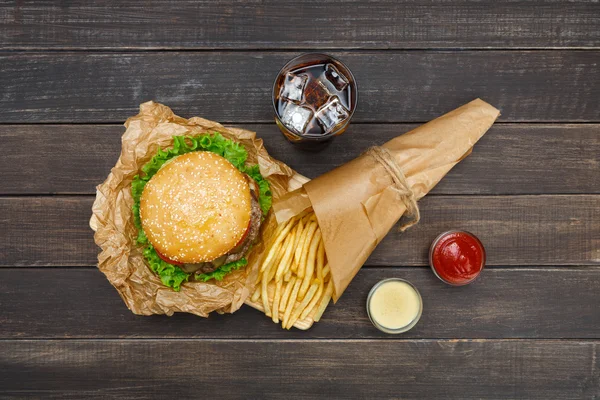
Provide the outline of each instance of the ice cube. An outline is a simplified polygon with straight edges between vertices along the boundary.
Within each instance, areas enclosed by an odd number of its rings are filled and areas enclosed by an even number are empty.
[[[306,103],[310,105],[315,109],[319,108],[323,105],[329,100],[332,93],[330,93],[326,85],[322,80],[310,79],[307,84],[304,93]]]
[[[349,117],[349,110],[342,104],[337,96],[333,96],[330,100],[317,111],[316,116],[324,131],[324,133],[328,133],[337,125],[341,123]]]
[[[292,102],[286,102],[284,106],[281,118],[281,122],[288,128],[293,131],[299,134],[303,134],[309,122],[312,118],[313,112],[310,108],[299,106]]]
[[[338,71],[338,70],[335,66],[331,64],[327,64],[325,71],[325,76],[328,81],[339,91],[344,90],[349,83],[346,77]]]
[[[301,102],[308,77],[307,75],[296,75],[291,73],[287,73],[280,91],[280,97],[282,97],[294,101]]]

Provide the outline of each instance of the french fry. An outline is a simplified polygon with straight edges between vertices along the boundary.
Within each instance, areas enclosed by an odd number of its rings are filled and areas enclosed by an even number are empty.
[[[283,281],[279,280],[276,284],[272,308],[272,321],[275,323],[279,323],[279,305],[281,293],[282,285]]]
[[[317,228],[312,226],[317,224],[307,224],[302,232],[302,236],[297,245],[295,251],[294,257],[296,269],[293,271],[297,274],[301,263],[301,259],[303,254],[304,245],[307,240],[307,236]]]
[[[306,256],[306,252],[311,241],[318,227],[316,223],[308,221],[304,230],[306,233],[302,241],[298,245],[296,249],[296,255],[298,259],[298,269],[305,261]]]
[[[296,277],[291,277],[290,281],[287,283],[280,301],[279,307],[279,311],[280,313],[284,313],[285,312],[287,303],[293,287],[295,283],[296,279]]]
[[[301,319],[305,319],[308,315],[315,307],[317,303],[321,297],[324,288],[324,284],[322,280],[316,279],[315,282],[318,282],[318,286],[317,293],[313,296],[311,301],[310,301],[306,307],[302,312],[299,318]]]
[[[300,239],[300,234],[304,231],[305,225],[302,221],[301,219],[300,219],[297,224],[296,231],[297,235],[296,236],[296,241],[294,244],[294,248],[296,247]]]
[[[318,289],[319,283],[315,281],[310,287],[306,295],[300,304],[296,306],[287,324],[284,328],[290,329],[297,320],[300,315],[307,306],[312,299]]]
[[[265,250],[267,254],[268,257],[269,253],[274,252],[276,248],[275,244],[276,244],[274,239],[275,239],[280,236],[281,233],[283,229],[287,226],[287,222],[289,222],[290,221],[286,221],[286,223],[280,224],[278,225],[270,239],[269,242],[267,242]],[[261,265],[260,271],[263,271],[266,267],[266,265],[267,257],[266,256]]]
[[[271,311],[269,303],[268,292],[267,288],[268,286],[268,282],[267,280],[263,278],[261,282],[261,286],[262,292],[261,294],[264,311],[265,315],[270,316],[271,316]]]
[[[293,245],[296,241],[295,234],[296,236],[296,231],[293,231],[284,242],[280,251],[284,253],[283,254],[280,261],[275,274],[275,278],[276,282],[281,280],[284,273],[290,268],[291,260],[292,253],[294,249]]]
[[[307,256],[306,260],[305,273],[303,279],[299,292],[299,299],[304,299],[312,279],[315,267],[315,264],[317,248],[321,240],[321,231],[317,228],[309,247]]]
[[[266,278],[269,283],[274,277],[278,266],[284,254],[283,250],[284,249],[280,248],[280,251],[277,253],[270,266],[264,273],[264,279]]]
[[[293,246],[294,252],[291,259],[291,267],[290,269],[295,272],[297,271],[297,267],[298,263],[297,263],[295,254],[298,247],[299,243],[301,243],[302,235],[305,229],[304,223],[303,223],[302,219],[299,219],[296,230],[296,235],[295,239],[296,239]]]
[[[328,263],[323,269],[323,279],[326,279],[327,277],[330,273],[330,268]]]
[[[292,310],[296,302],[296,300],[301,281],[300,279],[297,279],[294,284],[294,286],[291,293],[287,303],[285,312],[284,314],[282,326],[284,327],[287,326],[287,323],[291,315]]]
[[[319,304],[316,312],[313,318],[315,322],[318,322],[330,302],[333,291],[333,282],[330,280],[328,284],[322,299],[321,300]]]
[[[290,269],[288,269],[284,276],[284,278],[283,278],[285,282],[289,282],[292,276],[292,270]]]
[[[310,211],[305,211],[303,216],[302,219],[303,223],[306,225],[311,219],[312,215],[314,215],[314,212]]]
[[[285,227],[288,221],[285,222],[281,224],[278,224],[274,232],[273,233],[272,238],[276,238],[281,232]],[[273,243],[273,242],[274,241],[270,242]]]
[[[321,239],[318,246],[317,255],[317,278],[323,282],[323,271],[325,254],[324,253],[324,244],[322,238]]]
[[[264,271],[270,263],[275,256],[275,252],[278,245],[280,245],[294,225],[294,218],[292,218],[286,222],[284,227],[275,239],[268,254],[263,263],[261,267],[261,271]]]
[[[297,273],[298,277],[303,278],[305,274],[307,256],[308,256],[309,247],[311,243],[317,228],[317,223],[312,222],[309,227],[306,238],[303,244],[301,251],[300,261],[298,267]]]
[[[268,261],[268,263],[266,259],[265,260],[261,266],[259,273],[264,273],[264,271],[269,269],[272,263],[274,262],[278,255],[282,246],[281,244],[277,244],[276,246],[271,247],[270,251],[269,249],[269,254],[273,254],[273,255]]]
[[[321,304],[319,304],[317,311],[315,315],[313,318],[314,322],[319,322],[330,301],[331,301],[331,296],[327,296]]]

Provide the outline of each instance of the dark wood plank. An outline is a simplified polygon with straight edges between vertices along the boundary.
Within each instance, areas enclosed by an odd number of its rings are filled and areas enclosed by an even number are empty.
[[[459,164],[432,192],[437,194],[600,194],[600,125],[594,124],[562,125],[496,124],[477,145],[473,154]],[[5,162],[0,164],[0,194],[31,194],[64,193],[93,194],[96,186],[105,179],[120,153],[120,138],[125,128],[120,125],[0,125],[0,140],[9,151],[4,156]],[[313,178],[353,158],[373,144],[380,144],[417,126],[412,124],[352,125],[344,136],[320,153],[303,152],[288,143],[274,124],[265,125],[246,124],[242,127],[256,131],[265,140],[267,148],[273,156],[286,162],[304,175]]]
[[[427,253],[429,245],[438,234],[449,229],[466,229],[478,235],[486,246],[488,265],[598,265],[600,261],[600,195],[583,195],[551,196],[427,196],[420,202],[422,219],[420,224],[404,234],[394,231],[390,232],[368,261],[368,265],[427,265]],[[3,228],[0,232],[0,242],[4,245],[0,255],[0,266],[78,266],[95,265],[98,249],[95,245],[88,223],[91,212],[92,197],[16,197],[0,198],[0,220]]]
[[[500,2],[490,0],[474,2],[463,0],[448,3],[441,1],[430,2],[382,0],[373,2],[311,1],[301,3],[287,0],[250,3],[238,0],[189,2],[168,0],[145,1],[142,8],[138,2],[128,0],[95,2],[72,1],[67,4],[59,1],[43,2],[1,2],[0,7],[0,49],[27,49],[54,48],[59,49],[156,48],[195,49],[236,48],[256,49],[299,48],[369,48],[373,49],[416,48],[563,47],[600,46],[600,8],[596,2],[577,1],[566,4],[558,1]]]
[[[471,285],[461,288],[450,287],[437,280],[428,268],[363,268],[338,303],[330,306],[321,321],[307,331],[283,330],[257,310],[244,306],[233,315],[212,315],[207,320],[190,314],[177,314],[173,317],[159,316],[145,317],[132,314],[99,270],[88,268],[26,269],[0,269],[0,302],[2,309],[0,320],[0,338],[19,338],[221,338],[225,339],[264,338],[272,339],[313,338],[389,339],[396,337],[384,334],[374,328],[368,319],[365,308],[366,296],[371,287],[381,279],[397,276],[416,284],[424,300],[424,312],[417,326],[401,337],[414,338],[600,338],[600,290],[600,269],[596,267],[575,267],[571,268],[489,268]]]
[[[177,340],[160,339],[144,341],[0,341],[0,393],[4,396],[32,396],[48,398],[167,398],[207,396],[213,398],[255,398],[268,399],[343,398],[464,399],[492,397],[496,399],[572,399],[593,398],[599,396],[599,374],[598,341],[542,341],[520,340],[488,341],[455,340],[333,341],[267,341]]]
[[[0,86],[3,90],[0,99],[0,123],[75,122],[121,122],[138,111],[138,104],[148,100],[156,100],[171,106],[177,113],[187,117],[197,115],[222,122],[271,122],[273,117],[271,94],[272,84],[281,66],[297,53],[265,52],[189,52],[111,53],[60,52],[42,54],[20,53],[5,53],[0,56]],[[600,121],[600,74],[599,51],[475,51],[453,52],[428,51],[406,52],[362,52],[332,53],[346,62],[355,74],[360,92],[354,122],[418,122],[431,120],[479,96],[502,110],[501,121],[538,122],[557,121],[580,122]]]

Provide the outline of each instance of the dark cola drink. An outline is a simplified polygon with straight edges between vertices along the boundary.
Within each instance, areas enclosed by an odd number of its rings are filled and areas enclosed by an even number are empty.
[[[306,148],[317,148],[335,136],[344,132],[356,107],[357,99],[356,85],[353,76],[347,67],[339,61],[325,54],[309,53],[298,57],[288,62],[280,72],[275,82],[273,90],[273,100],[276,116],[275,120],[281,130],[290,141],[301,145]]]

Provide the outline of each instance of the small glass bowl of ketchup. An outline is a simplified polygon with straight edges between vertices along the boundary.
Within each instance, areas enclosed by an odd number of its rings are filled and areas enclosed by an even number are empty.
[[[469,232],[456,230],[452,230],[440,234],[433,242],[430,248],[429,255],[429,263],[434,273],[439,279],[448,284],[456,286],[460,286],[468,284],[474,281],[478,276],[485,266],[486,256],[484,247],[478,238]]]

